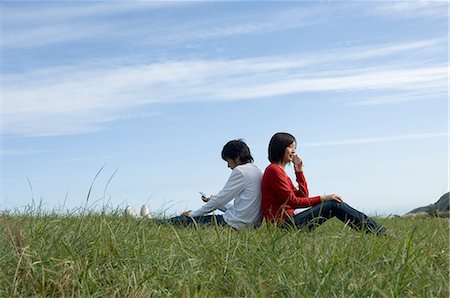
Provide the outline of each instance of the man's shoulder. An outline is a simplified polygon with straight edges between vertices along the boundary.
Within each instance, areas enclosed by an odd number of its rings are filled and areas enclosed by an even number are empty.
[[[256,166],[252,163],[248,163],[246,164],[240,165],[234,168],[233,171],[239,172],[240,174],[245,175],[249,173],[260,174],[262,177],[262,171]]]

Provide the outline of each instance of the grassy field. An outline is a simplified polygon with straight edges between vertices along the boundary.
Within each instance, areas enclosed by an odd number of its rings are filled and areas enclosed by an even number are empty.
[[[281,230],[266,226],[237,232],[228,228],[219,227],[175,228],[169,225],[157,226],[146,220],[133,220],[112,214],[105,215],[87,214],[78,217],[40,214],[21,215],[3,214],[0,238],[0,296],[95,296],[142,297],[155,296],[194,297],[399,297],[449,297],[449,219],[415,218],[396,218],[378,219],[400,239],[367,235],[353,231],[334,219],[312,232],[289,230]]]

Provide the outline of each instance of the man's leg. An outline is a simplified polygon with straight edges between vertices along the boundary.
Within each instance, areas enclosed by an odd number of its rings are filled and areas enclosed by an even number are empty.
[[[222,215],[205,215],[207,216],[193,217],[195,218],[184,216],[177,216],[169,219],[169,222],[175,225],[185,226],[194,225],[194,223],[203,225],[207,224],[211,224],[213,225],[217,223],[217,225],[227,225],[225,221],[224,220]]]

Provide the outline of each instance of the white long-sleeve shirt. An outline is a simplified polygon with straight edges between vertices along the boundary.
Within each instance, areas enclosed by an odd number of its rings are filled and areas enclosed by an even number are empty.
[[[237,229],[249,226],[260,226],[262,218],[262,209],[261,205],[262,197],[261,189],[262,171],[250,162],[246,164],[238,165],[233,169],[229,178],[222,190],[218,194],[213,196],[208,202],[199,209],[191,212],[190,217],[202,216],[217,209],[224,211],[223,218],[227,224]],[[234,203],[226,204],[233,200],[234,198]]]

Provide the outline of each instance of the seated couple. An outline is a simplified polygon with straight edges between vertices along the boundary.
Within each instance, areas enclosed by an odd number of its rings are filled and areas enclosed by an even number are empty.
[[[313,229],[334,216],[354,229],[376,234],[386,232],[385,228],[364,214],[346,204],[339,195],[331,194],[320,196],[309,196],[307,184],[303,171],[303,162],[296,153],[296,139],[289,133],[276,133],[270,140],[268,151],[270,164],[262,175],[261,170],[254,166],[249,147],[241,140],[234,140],[227,143],[222,150],[222,157],[232,171],[230,176],[223,189],[217,195],[201,198],[207,203],[197,210],[184,212],[179,216],[168,219],[171,223],[179,225],[204,224],[214,224],[230,226],[235,229],[260,226],[263,216],[266,221],[281,227],[292,227]],[[296,177],[299,187],[295,187],[285,171],[285,166],[293,162]],[[217,209],[223,211],[223,215],[206,215]],[[310,208],[297,214],[293,214],[296,208]]]

